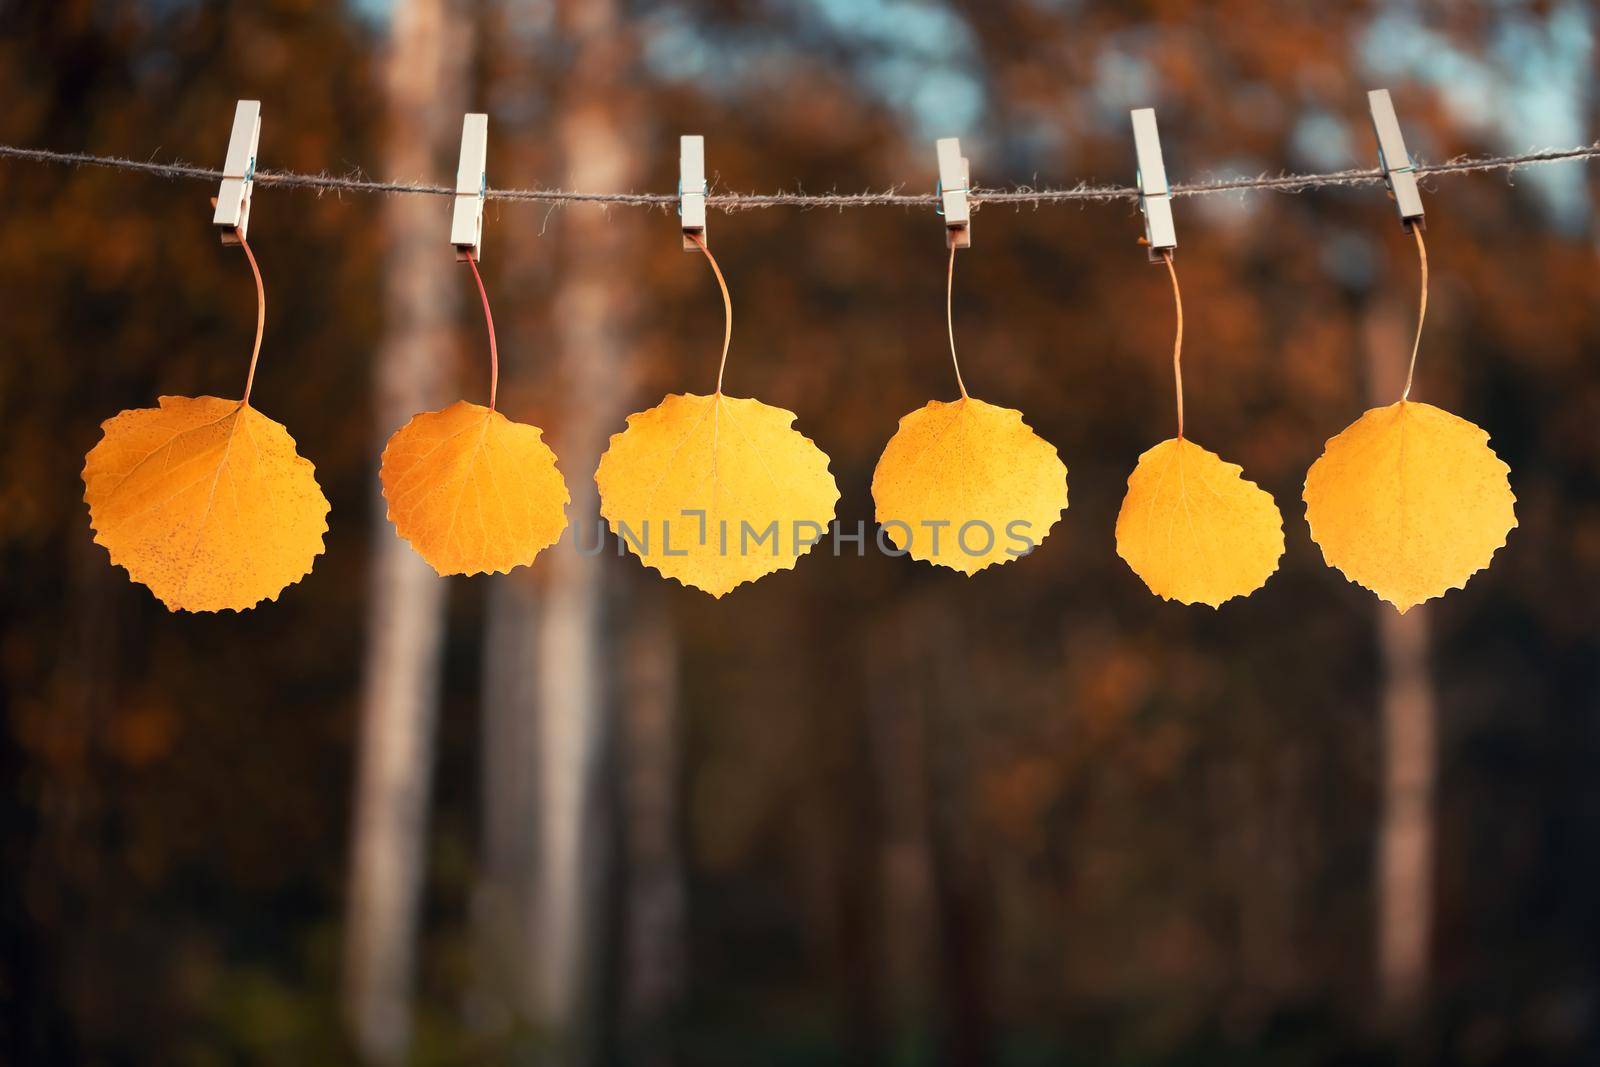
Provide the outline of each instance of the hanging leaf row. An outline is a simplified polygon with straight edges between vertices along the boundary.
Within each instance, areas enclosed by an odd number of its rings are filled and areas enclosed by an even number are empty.
[[[259,302],[256,338],[242,399],[162,397],[157,408],[124,411],[103,424],[103,438],[87,455],[82,478],[96,542],[172,611],[246,610],[306,576],[322,548],[329,505],[286,429],[249,404],[265,318],[265,291],[247,244]],[[715,390],[711,395],[675,394],[632,416],[610,442],[595,472],[602,515],[622,544],[658,573],[721,598],[740,585],[793,566],[831,527],[839,494],[826,454],[797,430],[795,413],[722,391],[732,333],[732,306],[725,281],[702,236],[694,235],[723,293],[726,325]],[[1303,493],[1308,526],[1327,563],[1402,611],[1463,584],[1488,564],[1516,523],[1508,468],[1490,449],[1485,431],[1437,407],[1409,400],[1410,376],[1400,402],[1367,412],[1331,440],[1308,473]],[[883,538],[911,558],[969,574],[1022,557],[1042,543],[1067,508],[1067,471],[1055,448],[1032,431],[1021,413],[972,397],[962,377],[951,328],[950,354],[960,398],[933,402],[903,417],[874,470],[870,489]],[[539,427],[514,422],[496,410],[498,354],[487,296],[473,256],[468,257],[489,325],[491,376],[489,406],[463,401],[416,415],[389,439],[378,472],[390,522],[439,575],[507,572],[530,564],[567,529],[568,489]],[[1178,322],[1173,358],[1178,433],[1140,455],[1115,524],[1116,552],[1153,593],[1168,600],[1215,607],[1261,588],[1278,567],[1285,545],[1281,514],[1271,496],[1224,459],[1184,436],[1181,293],[1167,252]],[[955,250],[952,246],[946,294],[949,315]]]

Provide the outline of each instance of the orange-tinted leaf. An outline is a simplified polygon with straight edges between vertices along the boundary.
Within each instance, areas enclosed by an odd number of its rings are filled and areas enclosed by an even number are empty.
[[[1403,611],[1465,584],[1472,574],[1487,567],[1516,523],[1508,466],[1491,451],[1486,431],[1440,408],[1414,401],[1405,401],[1368,411],[1332,439],[1308,472],[1303,494],[1312,538],[1321,548],[1327,563]]]
[[[892,542],[915,558],[946,566],[970,575],[990,565],[1014,559],[1042,541],[1067,506],[1067,472],[1054,447],[1031,431],[1018,411],[966,397],[950,403],[935,401],[903,417],[877,464],[871,484],[877,519]]]
[[[459,401],[442,410],[420,413],[391,437],[383,453],[380,474],[389,517],[398,531],[440,575],[500,572],[531,563],[540,551],[556,542],[566,526],[567,488],[539,427],[513,422],[488,407]]]
[[[1116,523],[1117,552],[1156,595],[1188,604],[1201,603],[1216,607],[1231,598],[1246,595],[1261,587],[1275,571],[1285,546],[1280,512],[1269,493],[1242,477],[1242,469],[1187,439],[1165,440],[1142,455],[1128,481],[1128,489]]]
[[[147,586],[169,609],[195,611],[244,610],[265,599],[275,599],[284,588],[308,574],[322,549],[329,507],[315,479],[313,465],[299,456],[285,428],[243,402],[212,397],[161,397],[158,408],[127,410],[102,424],[103,437],[86,458],[83,476],[95,540],[108,549],[112,562],[127,569],[133,579]]]
[[[628,416],[626,431],[613,436],[596,473],[602,513],[616,533],[648,565],[675,579],[720,597],[739,585],[791,566],[830,525],[839,494],[825,454],[792,427],[794,413],[751,400],[719,395],[669,395],[657,407]]]

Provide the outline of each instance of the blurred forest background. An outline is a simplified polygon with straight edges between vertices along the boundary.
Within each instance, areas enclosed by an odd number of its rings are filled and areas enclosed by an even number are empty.
[[[1178,200],[1189,432],[1272,491],[1286,515],[1287,557],[1263,591],[1215,612],[1156,600],[1113,554],[1114,514],[1137,455],[1172,431],[1170,294],[1131,204],[981,210],[956,274],[955,326],[973,394],[1021,410],[1069,465],[1072,508],[1034,556],[970,579],[908,560],[825,550],[718,603],[611,553],[582,557],[567,540],[510,577],[439,580],[393,535],[376,494],[380,443],[415,411],[487,392],[483,326],[469,278],[448,248],[448,200],[256,189],[251,232],[269,295],[256,405],[289,428],[333,503],[326,556],[278,601],[241,615],[170,615],[91,543],[79,472],[103,419],[167,393],[239,395],[255,312],[245,259],[212,232],[206,184],[0,161],[0,783],[0,1063],[1094,1064],[1600,1063],[1600,282],[1600,168],[1576,164],[1426,182],[1433,293],[1415,393],[1484,426],[1511,468],[1521,524],[1487,573],[1403,619],[1325,566],[1306,534],[1299,486],[1326,438],[1398,390],[1416,312],[1417,258],[1378,188]],[[680,132],[703,132],[716,189],[932,189],[935,136],[960,135],[979,185],[1127,182],[1134,171],[1128,108],[1157,106],[1173,180],[1374,164],[1364,90],[1390,86],[1412,151],[1425,159],[1592,142],[1600,128],[1598,12],[1582,0],[1456,4],[1027,0],[266,0],[0,0],[0,143],[221,165],[236,98],[263,101],[262,167],[452,183],[463,111],[488,111],[490,184],[671,192]],[[847,531],[870,519],[869,474],[901,414],[956,392],[944,346],[942,228],[930,210],[778,211],[710,217],[737,311],[728,389],[791,409],[833,461]],[[503,353],[500,409],[548,429],[592,545],[595,463],[626,413],[713,383],[723,313],[702,257],[684,253],[670,211],[494,203],[486,214],[483,263]]]

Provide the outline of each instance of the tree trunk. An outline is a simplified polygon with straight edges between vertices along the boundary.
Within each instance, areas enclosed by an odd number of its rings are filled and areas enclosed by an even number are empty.
[[[539,1017],[533,966],[540,952],[532,925],[538,855],[538,746],[536,636],[539,592],[531,574],[521,569],[496,582],[488,594],[485,630],[481,748],[482,770],[482,855],[480,880],[474,904],[478,936],[484,1030],[501,1033],[516,1023],[527,1024]],[[571,551],[564,542],[548,552]]]
[[[1381,1005],[1390,1022],[1403,1028],[1414,1021],[1426,998],[1432,921],[1435,755],[1435,704],[1428,668],[1428,612],[1425,604],[1400,615],[1386,602],[1376,604],[1381,670],[1382,799],[1377,861],[1377,962]],[[1365,332],[1371,402],[1391,404],[1403,388],[1413,325],[1397,305],[1379,302],[1369,314]]]
[[[538,651],[540,850],[535,921],[540,1015],[558,1046],[579,1054],[584,1043],[580,1023],[599,934],[598,873],[608,859],[599,772],[610,739],[609,698],[604,681],[603,558],[568,546],[550,555],[540,612]],[[594,471],[608,436],[621,422],[618,382],[626,348],[627,293],[618,267],[626,262],[626,217],[577,206],[565,210],[561,274],[554,294],[555,352],[564,388],[563,417],[553,437],[568,473]],[[622,115],[627,39],[612,0],[561,0],[557,15],[574,57],[556,136],[565,161],[564,188],[629,189],[636,146]],[[599,519],[597,490],[591,476],[569,476],[574,543],[593,545]]]
[[[628,1042],[628,1062],[648,1067],[662,1067],[675,1061],[669,1037],[664,1031],[683,991],[685,979],[685,902],[678,803],[679,789],[678,651],[672,624],[657,596],[633,605],[626,658],[622,720],[625,776],[623,837],[627,875],[622,1003]]]
[[[372,571],[346,927],[346,1008],[359,1052],[372,1063],[401,1063],[409,1046],[411,1005],[441,655],[444,585],[390,527],[381,498],[374,501]],[[438,406],[442,374],[454,351],[459,283],[448,244],[448,217],[431,198],[392,197],[383,204],[383,224],[389,243],[385,260],[385,335],[375,366],[377,446],[416,412]],[[384,173],[401,177],[438,178],[443,148],[454,147],[466,93],[461,24],[447,0],[408,0],[395,8],[388,68],[389,131]]]
[[[926,706],[931,699],[922,687],[928,685],[921,653],[919,604],[911,601],[875,624],[865,647],[869,652],[862,668],[866,676],[867,718],[881,813],[882,947],[886,993],[886,1029],[890,1035],[924,1032],[935,1014],[939,930],[932,907],[931,804],[928,791],[933,781],[929,765]]]
[[[991,945],[990,910],[993,891],[988,879],[988,864],[972,796],[976,762],[971,718],[978,705],[958,664],[944,650],[966,646],[962,620],[954,613],[928,603],[923,618],[922,672],[927,781],[922,791],[926,803],[932,901],[937,926],[941,1059],[951,1067],[980,1067],[995,1061],[995,1045],[991,998]]]
[[[1435,709],[1427,667],[1428,630],[1422,607],[1401,615],[1381,604],[1380,635],[1383,663],[1384,794],[1379,868],[1380,888],[1380,981],[1385,1010],[1400,1021],[1412,1018],[1426,999],[1432,916],[1435,750]]]

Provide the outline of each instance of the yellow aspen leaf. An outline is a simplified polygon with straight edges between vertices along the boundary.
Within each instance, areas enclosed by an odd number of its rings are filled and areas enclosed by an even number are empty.
[[[914,558],[973,574],[987,566],[1017,558],[1042,541],[1067,507],[1067,471],[1054,448],[1024,424],[1021,412],[965,396],[951,403],[935,401],[903,417],[877,464],[871,484],[876,520],[892,542]]]
[[[792,568],[813,543],[826,535],[839,495],[826,455],[792,426],[796,414],[752,400],[718,394],[672,394],[654,408],[628,416],[626,430],[613,436],[595,474],[603,514],[617,536],[646,564],[663,575],[720,597],[739,585],[778,570]]]
[[[161,396],[158,408],[125,410],[102,424],[103,436],[86,458],[83,476],[95,541],[107,548],[113,563],[126,569],[132,579],[147,586],[171,611],[246,610],[308,574],[322,549],[329,506],[316,481],[312,464],[299,456],[286,428],[241,401],[207,396],[196,398]]]
[[[379,471],[390,520],[398,532],[440,575],[503,572],[532,563],[538,553],[556,542],[567,525],[565,509],[570,494],[538,427],[514,422],[493,409],[459,400],[443,410],[420,413],[388,439]]]
[[[1308,472],[1303,493],[1312,539],[1319,545],[1328,564],[1404,612],[1409,608],[1465,584],[1474,573],[1487,567],[1516,524],[1508,467],[1490,448],[1485,430],[1430,404],[1404,400],[1368,411],[1329,442]]]
[[[1280,512],[1270,494],[1242,476],[1242,469],[1185,438],[1171,438],[1142,454],[1131,476],[1116,525],[1117,552],[1156,595],[1187,604],[1203,603],[1216,608],[1229,599],[1254,593],[1276,570],[1285,545]]]

